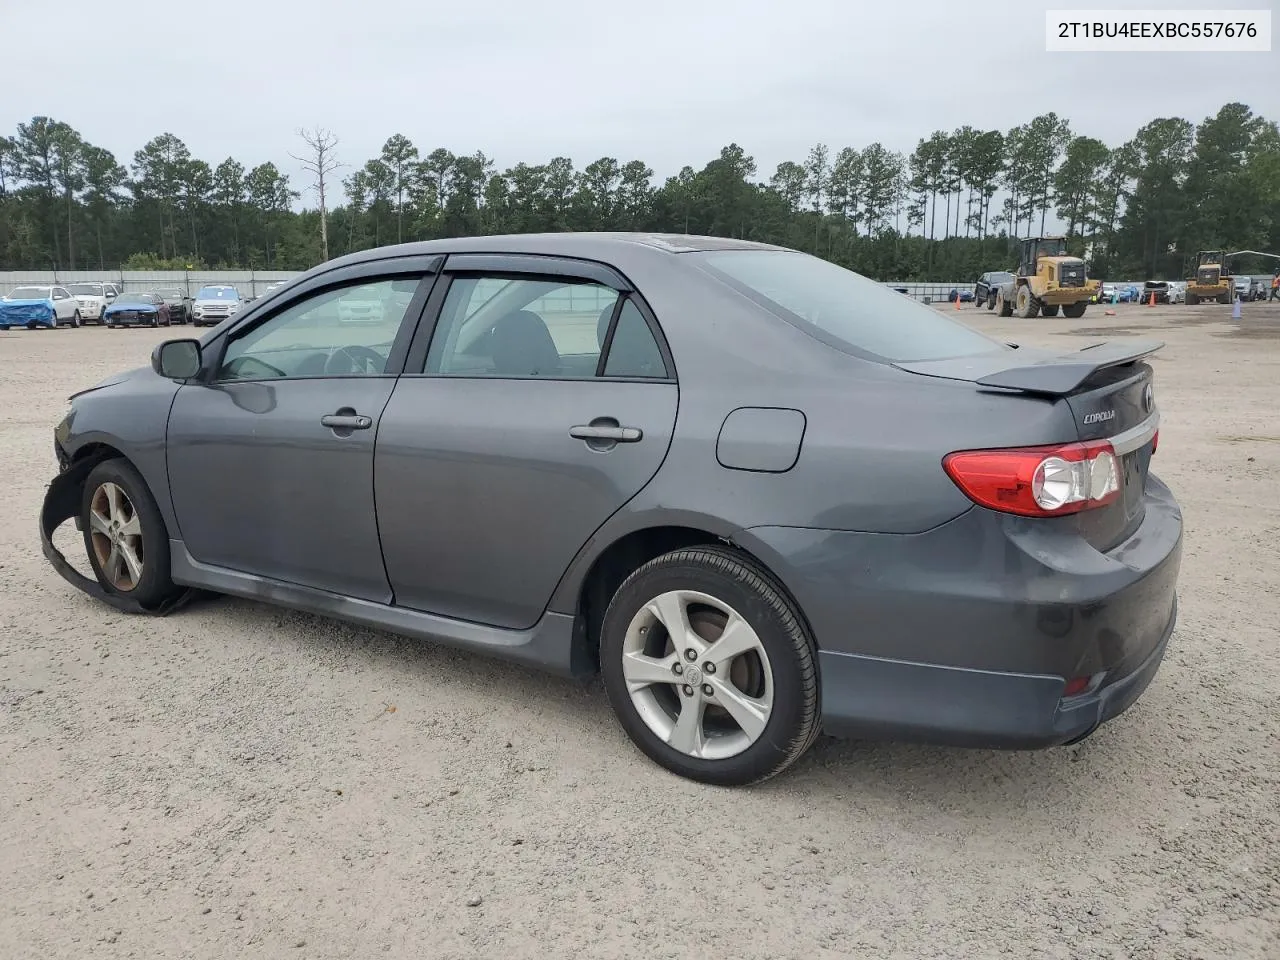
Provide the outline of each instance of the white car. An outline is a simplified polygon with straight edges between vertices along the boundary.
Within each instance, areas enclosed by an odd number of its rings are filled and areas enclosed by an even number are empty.
[[[41,286],[32,285],[14,288],[0,300],[0,330],[6,330],[16,326],[22,326],[32,329],[39,327],[55,328],[60,325],[80,327],[81,317],[76,300],[65,287],[59,285]]]
[[[191,309],[192,322],[196,326],[214,326],[239,312],[243,304],[242,298],[237,288],[231,285],[219,284],[200,287],[194,299]]]
[[[1168,288],[1168,300],[1169,304],[1185,303],[1186,289],[1186,285],[1185,281],[1170,281]]]
[[[67,285],[67,289],[77,302],[82,322],[95,322],[101,325],[106,307],[117,298],[120,291],[114,283],[100,282],[75,282]]]

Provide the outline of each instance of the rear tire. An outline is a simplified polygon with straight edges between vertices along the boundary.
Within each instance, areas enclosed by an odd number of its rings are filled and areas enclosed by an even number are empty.
[[[1059,313],[1059,305],[1044,305],[1041,309],[1042,315],[1046,317],[1056,317]]]
[[[82,495],[81,520],[86,551],[96,579],[108,593],[135,600],[144,607],[155,606],[174,596],[178,590],[171,579],[168,534],[158,507],[141,475],[127,460],[114,458],[96,465],[86,479]]]
[[[601,670],[609,700],[622,727],[634,744],[654,762],[677,775],[710,785],[742,786],[766,780],[791,766],[811,745],[821,728],[816,650],[793,606],[768,574],[738,552],[720,547],[693,547],[659,556],[632,573],[616,592],[603,618],[600,641]]]
[[[1078,303],[1063,306],[1062,311],[1065,317],[1072,319],[1077,319],[1081,317],[1085,314],[1088,305],[1085,303]]]
[[[1185,301],[1187,305],[1198,305],[1199,301],[1198,295],[1188,292],[1186,295]]]
[[[1013,309],[1011,304],[1004,298],[1003,291],[999,291],[996,296],[996,306],[997,312],[1000,317],[1009,317],[1013,315]]]

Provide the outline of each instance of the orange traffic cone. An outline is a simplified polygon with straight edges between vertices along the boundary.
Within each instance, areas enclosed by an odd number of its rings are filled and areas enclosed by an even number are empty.
[[[953,306],[956,311],[960,310],[961,308],[960,304],[961,302],[959,293],[957,293],[955,297]]]
[[[1149,298],[1148,307],[1155,307],[1155,296],[1154,291],[1152,291]]]

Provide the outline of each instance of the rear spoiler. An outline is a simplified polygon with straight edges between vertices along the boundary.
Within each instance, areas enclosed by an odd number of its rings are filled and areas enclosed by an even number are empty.
[[[979,386],[1052,396],[1060,396],[1072,393],[1091,376],[1102,370],[1139,362],[1166,346],[1162,341],[1142,340],[1104,341],[1065,354],[1020,346],[1016,355],[992,354],[946,360],[894,364],[905,371],[922,375],[969,381]],[[1006,365],[1010,360],[1025,361],[1013,366]]]
[[[1134,363],[1150,356],[1165,346],[1163,342],[1146,340],[1133,342],[1106,341],[1091,345],[1074,352],[1027,365],[1011,368],[985,376],[975,381],[982,386],[1004,388],[1050,395],[1064,395],[1072,392],[1091,376],[1100,370]]]

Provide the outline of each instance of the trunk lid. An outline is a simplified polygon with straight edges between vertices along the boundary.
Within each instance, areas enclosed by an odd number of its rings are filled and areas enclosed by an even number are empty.
[[[1076,431],[1076,440],[1108,439],[1114,444],[1121,477],[1121,496],[1108,505],[1063,517],[1096,549],[1106,552],[1130,537],[1144,518],[1144,497],[1158,415],[1154,399],[1152,367],[1144,360],[1163,347],[1162,342],[1137,340],[1128,342],[1107,341],[1067,353],[1019,346],[1016,350],[955,359],[896,364],[903,370],[921,375],[968,381],[985,388],[1058,399],[1070,410]],[[1017,446],[1021,439],[1010,437],[1009,446]]]

